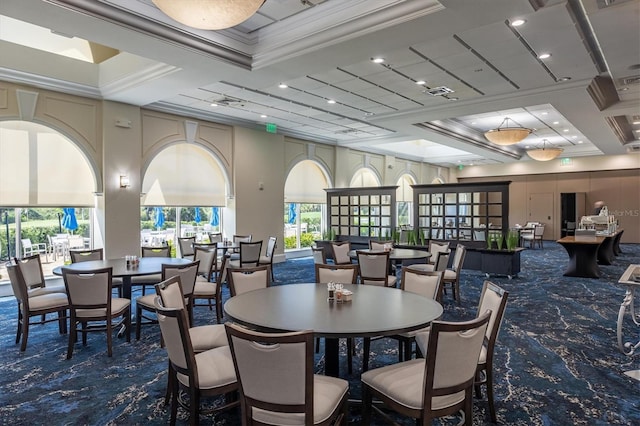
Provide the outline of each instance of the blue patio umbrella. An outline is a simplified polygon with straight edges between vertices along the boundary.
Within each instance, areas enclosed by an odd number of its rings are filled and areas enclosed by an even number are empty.
[[[73,232],[74,230],[78,229],[78,225],[75,213],[75,208],[63,208],[64,216],[62,222],[62,226],[66,229]]]
[[[162,207],[155,207],[155,219],[154,226],[159,230],[163,226],[165,222],[165,218],[164,214],[163,209]]]
[[[199,207],[195,207],[194,221],[199,224],[201,221],[200,209]]]
[[[289,205],[289,209],[288,213],[289,217],[289,224],[293,224],[296,223],[296,210],[295,203],[290,203]]]
[[[219,213],[219,208],[217,207],[212,207],[212,213],[210,223],[210,225],[215,226],[219,226],[220,222]]]

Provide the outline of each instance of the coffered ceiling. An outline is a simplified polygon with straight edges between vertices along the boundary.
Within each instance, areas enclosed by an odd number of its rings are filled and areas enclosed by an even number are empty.
[[[277,124],[278,132],[310,140],[447,166],[529,161],[525,150],[541,146],[544,140],[565,150],[564,156],[614,155],[635,151],[640,135],[640,0],[495,0],[473,1],[445,0],[267,0],[257,14],[242,24],[224,31],[204,31],[186,27],[165,16],[150,0],[2,0],[0,15],[90,41],[120,52],[99,63],[83,63],[23,45],[0,28],[0,78],[87,96],[103,98],[215,121],[264,128],[266,122]],[[505,117],[535,131],[521,143],[507,147],[490,144],[482,133],[499,125]],[[526,21],[521,26],[510,25],[517,18]],[[545,59],[538,58],[543,52],[552,55]]]

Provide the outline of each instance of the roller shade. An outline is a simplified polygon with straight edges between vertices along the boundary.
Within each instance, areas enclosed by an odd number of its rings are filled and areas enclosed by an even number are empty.
[[[398,181],[398,187],[396,195],[396,202],[413,202],[413,189],[411,185],[415,184],[412,177],[406,174],[401,176],[401,177]]]
[[[147,169],[144,176],[142,186],[143,197],[141,203],[145,206],[181,206],[185,207],[208,206],[226,206],[226,189],[224,173],[211,153],[199,146],[192,144],[182,143],[167,147],[154,158]]]
[[[22,121],[0,121],[0,205],[15,207],[38,206],[61,206],[90,207],[94,206],[95,178],[91,168],[84,155],[71,140],[54,130],[39,124]]]
[[[284,195],[286,203],[326,203],[326,192],[323,190],[329,186],[325,176],[319,166],[314,162],[310,160],[304,160],[296,165],[290,172],[286,179]]]
[[[370,169],[362,168],[357,170],[353,177],[351,181],[350,187],[376,187],[381,185],[378,179],[374,173]]]

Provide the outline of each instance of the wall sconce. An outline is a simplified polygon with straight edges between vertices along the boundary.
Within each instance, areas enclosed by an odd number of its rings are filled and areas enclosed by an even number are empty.
[[[120,184],[120,188],[126,188],[130,187],[129,177],[126,175],[120,175],[120,181],[119,179]]]

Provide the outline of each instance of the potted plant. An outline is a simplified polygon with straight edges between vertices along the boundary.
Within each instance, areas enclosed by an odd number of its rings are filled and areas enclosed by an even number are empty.
[[[519,236],[517,231],[510,230],[507,235],[507,236],[506,240],[507,250],[512,251],[514,251],[518,244]]]
[[[494,238],[496,242],[496,246],[498,250],[502,250],[504,240],[503,237],[502,232],[497,232],[494,234]]]

